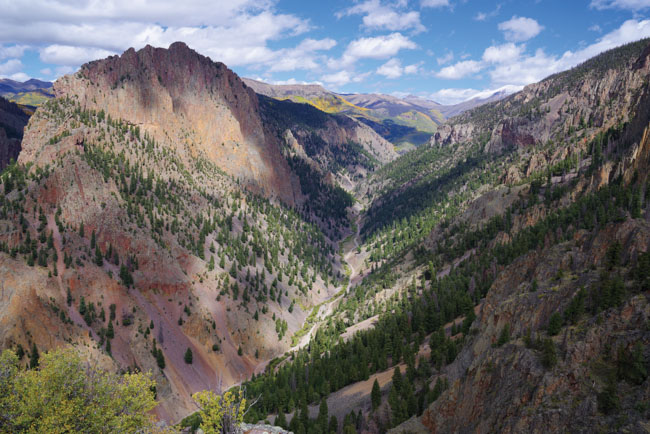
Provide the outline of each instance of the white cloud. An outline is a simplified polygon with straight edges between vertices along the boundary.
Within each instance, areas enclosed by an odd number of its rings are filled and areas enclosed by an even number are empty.
[[[606,9],[611,9],[615,8],[628,10],[637,11],[644,9],[650,8],[650,0],[592,0],[590,7],[601,10]]]
[[[521,56],[513,61],[499,64],[489,73],[493,84],[508,84],[523,85],[536,82],[550,75],[573,67],[605,51],[636,40],[650,36],[650,20],[644,20],[640,21],[632,19],[625,22],[617,29],[603,36],[596,42],[578,51],[567,51],[560,56],[545,53],[542,49],[538,49],[533,55]]]
[[[356,39],[348,44],[345,51],[340,59],[330,59],[327,66],[333,69],[338,69],[350,67],[357,61],[364,58],[375,59],[383,59],[391,57],[397,54],[401,49],[414,49],[418,46],[407,37],[397,32],[387,35]]]
[[[502,63],[518,59],[525,47],[522,45],[516,45],[513,43],[508,43],[497,46],[489,46],[484,52],[482,57],[483,61],[490,63]]]
[[[25,51],[28,47],[24,45],[16,45],[4,46],[0,45],[0,59],[9,58],[15,58],[22,57]]]
[[[278,85],[321,85],[321,87],[323,83],[319,81],[315,81],[309,82],[305,81],[297,80],[295,78],[291,78],[287,80],[280,80],[272,81],[271,84]],[[264,81],[265,80],[259,79],[256,80],[260,81]]]
[[[452,65],[446,67],[441,69],[436,75],[438,78],[451,79],[460,79],[472,74],[479,72],[483,67],[482,63],[477,61],[471,60],[464,61],[458,62],[456,64]]]
[[[454,59],[454,55],[453,51],[448,51],[446,54],[436,59],[438,65],[442,65],[446,64],[450,62]]]
[[[594,24],[588,28],[589,31],[598,32],[596,33],[600,33],[602,32],[602,28],[598,24]]]
[[[490,18],[494,17],[499,14],[501,8],[501,4],[498,4],[495,9],[489,12],[479,12],[475,15],[474,20],[479,21],[485,21]]]
[[[396,58],[393,58],[388,61],[379,67],[376,71],[377,74],[385,76],[386,78],[393,79],[398,78],[405,74],[414,74],[418,73],[419,69],[419,64],[414,64],[408,65],[403,67],[400,60]]]
[[[421,0],[421,6],[424,7],[434,7],[432,8],[450,6],[449,0]]]
[[[456,88],[442,89],[428,96],[430,98],[439,103],[447,105],[451,105],[455,104],[476,98],[484,99],[492,96],[496,93],[502,92],[506,94],[510,94],[521,90],[524,86],[503,86],[503,87],[492,89],[480,90],[469,88]]]
[[[370,29],[383,29],[392,31],[413,29],[414,32],[421,32],[427,29],[421,24],[419,12],[413,11],[398,11],[397,9],[406,4],[399,4],[389,5],[383,4],[378,0],[367,0],[349,8],[337,14],[337,17],[356,15],[363,15],[363,27]]]
[[[280,71],[309,70],[319,69],[319,63],[320,56],[316,52],[329,50],[336,45],[336,41],[329,38],[318,40],[308,38],[302,41],[297,47],[290,49],[285,49],[279,50],[277,58],[269,66],[269,71],[274,72]]]
[[[537,21],[531,18],[513,16],[510,20],[503,22],[498,25],[498,29],[504,32],[505,39],[509,41],[518,42],[525,41],[538,35],[542,31],[544,27],[540,25]]]
[[[40,51],[40,59],[46,63],[61,65],[76,65],[97,59],[104,58],[117,53],[102,49],[79,47],[64,45],[50,45]]]
[[[420,70],[420,65],[416,64],[412,64],[404,67],[404,73],[407,74],[417,74]]]
[[[349,83],[357,83],[363,81],[370,73],[359,74],[355,74],[349,71],[344,70],[336,73],[328,74],[322,76],[321,80],[329,85],[338,86],[342,86]]]
[[[9,79],[20,82],[24,82],[30,79],[30,77],[26,74],[22,72],[18,72],[13,74],[12,74],[7,78],[11,78]]]
[[[10,59],[5,62],[0,64],[0,76],[5,76],[5,77],[18,72],[23,68],[23,63],[18,59]]]
[[[33,0],[27,3],[10,0],[0,0],[0,43],[50,47],[75,47],[78,57],[65,56],[61,49],[44,49],[42,55],[46,58],[52,56],[60,62],[64,61],[76,66],[86,61],[89,53],[121,52],[130,47],[138,49],[147,44],[165,47],[180,39],[201,53],[231,66],[253,65],[259,67],[269,66],[286,54],[284,51],[270,48],[268,43],[284,38],[302,34],[311,28],[309,21],[290,14],[275,12],[275,0],[218,0],[211,2],[203,0],[185,0],[179,14],[179,2],[171,0],[148,2],[141,0],[106,0],[101,2],[94,0]],[[76,54],[68,49],[67,54]]]

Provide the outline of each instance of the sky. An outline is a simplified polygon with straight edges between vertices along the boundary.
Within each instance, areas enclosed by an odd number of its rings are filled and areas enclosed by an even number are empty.
[[[650,0],[505,0],[501,1],[469,0],[181,0],[0,0],[0,76],[21,81],[31,78],[52,80],[77,70],[83,63],[147,45],[166,47],[179,40],[215,61],[221,61],[240,75],[276,84],[297,83],[319,83],[331,90],[343,93],[381,93],[399,96],[413,94],[447,104],[490,95],[497,90],[516,91],[553,73],[570,68],[603,51],[650,35]]]

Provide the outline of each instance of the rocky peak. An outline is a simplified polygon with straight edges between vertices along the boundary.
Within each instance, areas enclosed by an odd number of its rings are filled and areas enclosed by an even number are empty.
[[[266,135],[260,118],[258,100],[254,92],[243,83],[238,76],[224,65],[199,54],[180,41],[166,49],[147,46],[137,51],[131,48],[121,55],[86,63],[76,74],[63,77],[54,84],[56,97],[69,97],[78,101],[84,109],[103,110],[114,119],[122,119],[140,128],[159,143],[172,147],[188,162],[197,157],[204,157],[257,192],[273,197],[278,197],[292,205],[295,193],[287,161],[282,157],[277,139]]]

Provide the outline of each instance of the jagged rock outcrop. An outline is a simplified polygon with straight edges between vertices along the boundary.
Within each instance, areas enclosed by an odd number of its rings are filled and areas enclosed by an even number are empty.
[[[646,361],[650,353],[650,334],[646,326],[650,317],[650,304],[644,294],[632,297],[619,309],[610,309],[578,326],[569,326],[553,339],[559,358],[558,365],[550,369],[543,367],[539,351],[526,347],[524,336],[530,332],[533,338],[544,335],[551,313],[564,310],[581,287],[593,285],[600,278],[595,270],[571,278],[572,270],[587,270],[603,263],[607,249],[615,242],[621,242],[625,253],[623,261],[650,249],[650,225],[646,221],[630,220],[620,224],[612,224],[594,241],[588,233],[576,233],[574,240],[547,250],[527,254],[500,273],[483,303],[473,328],[478,331],[455,361],[443,371],[450,383],[450,388],[426,410],[419,420],[412,420],[400,427],[397,432],[422,430],[434,433],[453,432],[592,432],[608,420],[598,411],[597,396],[604,386],[603,381],[598,375],[599,363],[617,348],[631,349],[638,341],[643,344]],[[648,399],[647,390],[620,383],[625,390],[622,408],[633,408],[636,403]],[[642,413],[630,412],[623,424],[629,432],[643,432],[647,427]],[[510,328],[511,342],[500,347],[495,345],[505,326]],[[537,291],[530,290],[533,279],[541,283]],[[557,270],[567,270],[564,278],[556,279]]]
[[[650,73],[647,48],[650,41],[646,39],[602,54],[568,71],[556,74],[537,83],[526,86],[523,90],[500,101],[478,107],[449,120],[432,139],[432,144],[445,145],[467,141],[485,142],[484,148],[486,152],[500,152],[506,149],[525,150],[533,144],[542,144],[559,140],[570,130],[584,129],[585,137],[590,137],[593,131],[615,125],[628,120],[639,105],[640,92]]]
[[[56,98],[67,97],[79,102],[83,109],[102,110],[115,119],[123,119],[137,126],[160,143],[174,148],[187,161],[193,157],[203,156],[226,172],[258,192],[281,198],[285,203],[293,204],[299,190],[281,153],[277,139],[266,135],[260,116],[257,96],[227,67],[195,52],[183,43],[178,42],[165,49],[148,46],[140,50],[129,49],[121,55],[87,63],[75,74],[62,77],[53,85]],[[23,163],[35,158],[39,148],[38,131],[31,127],[25,142],[25,152],[20,156]]]

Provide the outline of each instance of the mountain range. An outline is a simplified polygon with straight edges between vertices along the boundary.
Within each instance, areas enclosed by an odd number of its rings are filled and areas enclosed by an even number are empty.
[[[317,85],[272,85],[244,78],[177,41],[168,48],[146,47],[84,64],[76,73],[61,77],[49,88],[41,82],[3,83],[18,92],[39,91],[49,94],[33,112],[0,98],[0,155],[3,166],[0,216],[0,348],[15,350],[21,370],[54,348],[70,348],[94,365],[111,372],[149,371],[155,381],[156,417],[177,429],[196,430],[201,420],[192,394],[202,390],[240,390],[251,398],[244,419],[251,424],[267,422],[293,432],[645,432],[650,412],[648,369],[650,362],[650,104],[650,39],[613,49],[516,92],[446,107],[414,96],[340,95]]]

